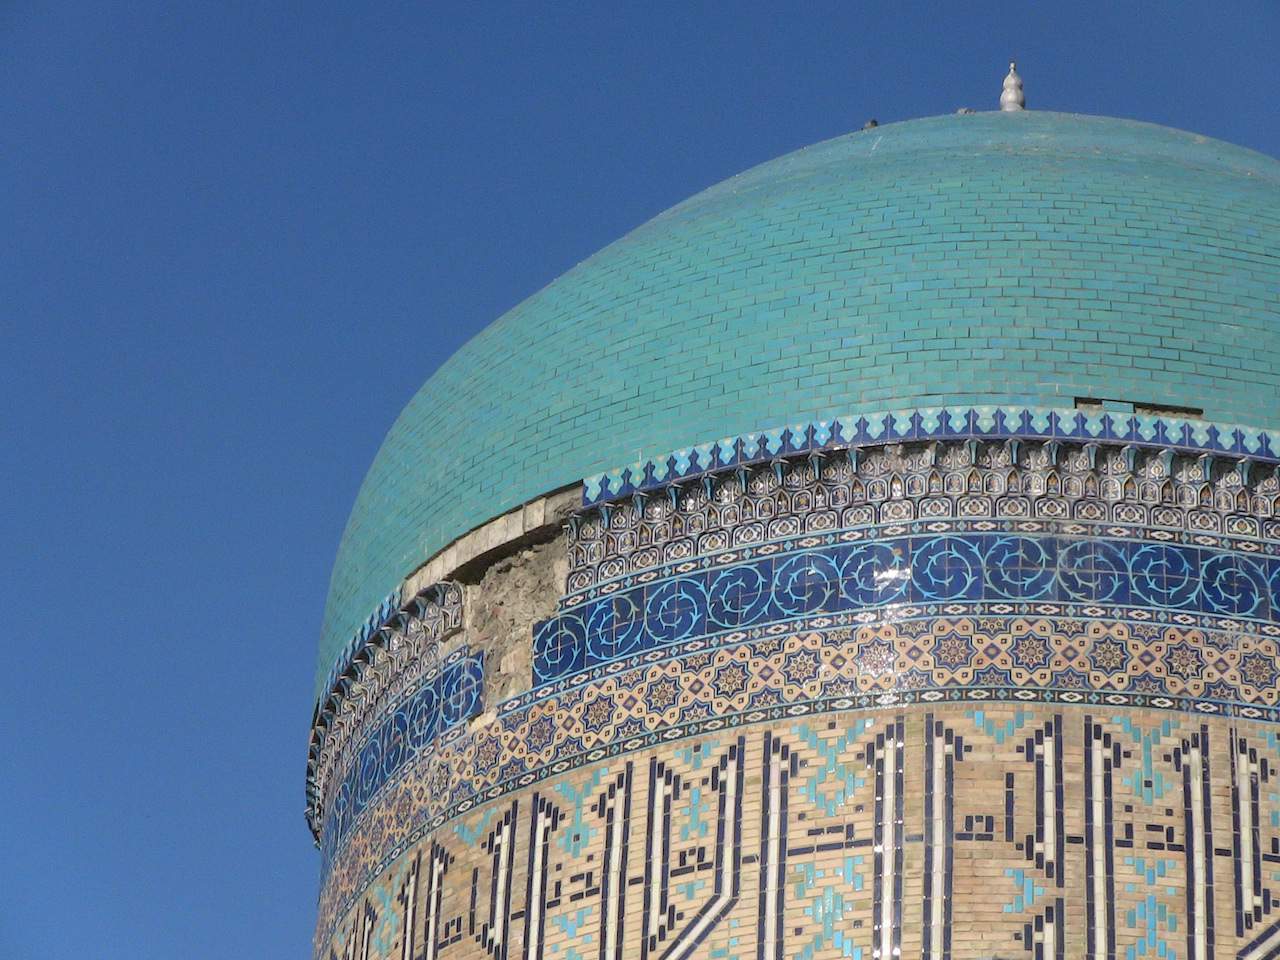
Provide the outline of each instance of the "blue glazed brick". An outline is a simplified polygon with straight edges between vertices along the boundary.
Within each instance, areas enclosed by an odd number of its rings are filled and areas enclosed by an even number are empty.
[[[1207,419],[1274,430],[1280,426],[1280,162],[1195,135],[1134,122],[1028,111],[933,118],[885,126],[819,144],[747,171],[662,214],[559,278],[476,336],[432,376],[395,422],[365,480],[338,550],[320,644],[319,683],[381,601],[413,570],[457,536],[530,498],[593,474],[698,445],[855,411],[1000,405],[1069,408],[1077,395],[1204,409]],[[1242,439],[1218,439],[1222,450],[1243,449]]]
[[[1280,558],[1251,556],[1226,550],[1109,538],[968,533],[901,537],[860,544],[788,549],[767,558],[726,564],[692,576],[672,576],[568,608],[536,628],[532,663],[536,686],[625,657],[740,629],[799,623],[804,617],[853,615],[887,605],[1046,603],[1120,607],[1280,624]],[[573,637],[569,656],[562,645],[547,642],[549,637]],[[627,610],[626,624],[620,628],[619,610]]]

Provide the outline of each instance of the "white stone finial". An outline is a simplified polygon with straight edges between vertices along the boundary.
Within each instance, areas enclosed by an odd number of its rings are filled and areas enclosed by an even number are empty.
[[[1016,63],[1010,60],[1009,71],[1003,82],[1003,89],[1000,99],[1000,109],[1005,112],[1020,111],[1025,109],[1025,99],[1022,87],[1022,80],[1016,71]]]

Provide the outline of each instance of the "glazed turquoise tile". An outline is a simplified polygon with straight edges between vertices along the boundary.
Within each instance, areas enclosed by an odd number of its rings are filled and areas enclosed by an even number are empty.
[[[357,496],[334,566],[319,653],[317,684],[407,575],[460,534],[548,490],[676,451],[702,452],[716,438],[749,435],[870,410],[1067,407],[1078,397],[1203,409],[1206,423],[1243,424],[1242,450],[1260,430],[1280,429],[1280,162],[1196,135],[1136,122],[1029,111],[932,118],[878,127],[800,150],[727,180],[656,217],[533,295],[472,339],[431,377],[392,426]]]

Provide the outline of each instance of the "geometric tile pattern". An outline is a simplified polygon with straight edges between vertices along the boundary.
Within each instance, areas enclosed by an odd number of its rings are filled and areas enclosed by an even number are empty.
[[[571,523],[566,604],[629,576],[643,576],[663,564],[723,555],[737,549],[820,532],[864,530],[863,539],[874,539],[873,531],[926,520],[930,531],[955,520],[1048,525],[1069,536],[1120,536],[1168,541],[1174,529],[1197,543],[1258,551],[1280,535],[1280,484],[1273,469],[1257,467],[1256,462],[1123,445],[1008,439],[998,443],[975,440],[905,444],[824,453],[704,476],[700,483],[668,485],[663,495],[641,495],[586,510]]]
[[[922,957],[1267,957],[1280,945],[1280,531],[1277,475],[1206,455],[1123,445],[958,439],[773,461],[583,511],[569,530],[570,588],[532,636],[533,685],[482,714],[484,663],[447,637],[466,632],[450,584],[417,614],[404,612],[360,651],[333,690],[316,733],[315,807],[324,860],[317,948],[323,958],[400,958],[744,960]]]
[[[438,960],[618,960],[623,957],[732,960],[870,960],[875,957],[1196,958],[1270,956],[1277,940],[1280,803],[1275,784],[1280,745],[1265,724],[1143,709],[1004,703],[939,710],[929,706],[784,717],[610,756],[459,816],[402,850],[339,916],[327,912],[318,934],[317,956],[331,960],[429,957]]]
[[[354,753],[369,736],[370,730],[385,722],[390,706],[425,684],[438,684],[440,673],[467,655],[450,649],[463,626],[463,590],[458,583],[442,582],[426,588],[372,633],[333,683],[328,697],[318,706],[312,726],[307,773],[308,818],[314,834],[319,835],[318,811],[322,797],[329,795],[335,772],[351,765]]]
[[[353,680],[352,667],[358,675],[369,647],[384,644],[389,636],[398,631],[403,632],[411,621],[417,621],[422,631],[437,643],[459,626],[461,592],[456,584],[441,583],[433,585],[406,601],[400,587],[384,600],[351,639],[343,653],[335,662],[324,683],[324,690],[344,692]],[[321,710],[332,706],[322,702]]]
[[[778,716],[818,715],[843,710],[881,711],[897,706],[922,705],[938,710],[1004,702],[1072,704],[1280,722],[1280,686],[1273,675],[1266,686],[1252,686],[1239,670],[1260,652],[1273,659],[1278,641],[1244,633],[1214,634],[1143,621],[1129,623],[1040,616],[911,617],[907,610],[903,620],[801,632],[766,632],[712,649],[699,644],[622,660],[592,679],[547,696],[514,698],[490,722],[458,730],[413,757],[366,802],[366,811],[344,828],[342,845],[331,845],[326,825],[324,853],[334,889],[358,889],[410,836],[433,829],[481,802],[487,803],[597,759],[687,737],[707,728],[730,728]],[[1215,650],[1215,656],[1198,671],[1169,667],[1185,649]],[[1006,733],[992,727],[989,734],[1001,740]]]
[[[661,490],[586,509],[571,522],[565,605],[573,605],[626,575],[643,575],[661,564],[704,557],[807,533],[889,527],[920,520],[936,525],[952,519],[1070,523],[1069,535],[1111,535],[1112,525],[1148,532],[1120,534],[1168,540],[1170,530],[1183,531],[1198,542],[1242,540],[1236,549],[1259,550],[1258,539],[1280,539],[1280,482],[1274,469],[1259,467],[1256,461],[1116,444],[1010,438],[1000,442],[974,439],[907,443],[776,459],[764,466],[742,466],[688,483],[673,483]]]
[[[340,844],[345,835],[386,781],[424,752],[434,749],[437,739],[467,720],[481,712],[484,675],[483,651],[473,653],[464,648],[456,651],[413,692],[398,703],[360,745],[341,782],[336,784],[322,834],[326,855]]]

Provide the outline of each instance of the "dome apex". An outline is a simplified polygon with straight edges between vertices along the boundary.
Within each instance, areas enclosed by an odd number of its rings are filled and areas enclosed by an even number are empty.
[[[1016,63],[1011,60],[1009,66],[1009,71],[1003,82],[1003,87],[1000,99],[1000,110],[1006,112],[1013,112],[1025,109],[1025,97],[1023,91],[1023,81],[1016,71]]]
[[[1205,419],[1275,429],[1280,420],[1280,163],[1260,154],[1181,131],[1130,121],[1023,110],[937,117],[879,126],[802,149],[728,179],[661,214],[574,268],[476,335],[426,382],[389,431],[357,498],[335,563],[320,650],[317,685],[321,685],[357,630],[404,577],[456,538],[506,510],[588,475],[710,440],[862,411],[966,404],[1071,407],[1078,398],[1098,397],[1204,410]]]

